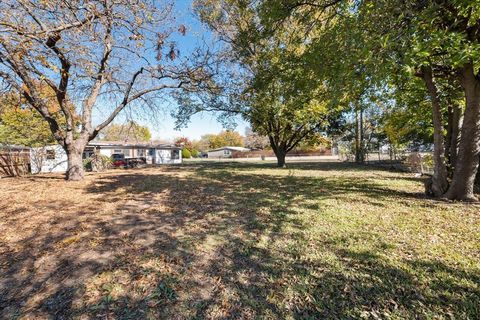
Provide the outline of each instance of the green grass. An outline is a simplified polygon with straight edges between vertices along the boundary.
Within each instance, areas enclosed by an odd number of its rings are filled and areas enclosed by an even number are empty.
[[[159,169],[143,169],[93,178],[84,188],[85,194],[94,194],[105,202],[116,203],[115,207],[102,215],[113,219],[110,223],[101,225],[112,241],[111,247],[102,239],[94,250],[111,250],[116,256],[111,262],[84,279],[75,289],[67,315],[71,317],[99,317],[107,315],[120,319],[165,318],[200,319],[478,319],[480,315],[480,209],[478,205],[434,201],[423,196],[423,183],[410,175],[361,166],[336,163],[317,163],[291,164],[288,169],[279,169],[268,163],[199,163]],[[121,211],[127,200],[148,205]],[[94,232],[86,231],[87,238]]]
[[[267,168],[263,165],[240,165],[232,164],[198,168],[196,174],[199,180],[222,189],[224,200],[229,206],[223,217],[221,227],[213,233],[219,233],[217,246],[223,248],[234,263],[223,272],[239,295],[240,302],[260,317],[303,318],[388,318],[393,319],[416,318],[476,318],[480,315],[479,270],[479,207],[437,202],[422,198],[422,182],[405,175],[361,167],[332,164],[291,165],[290,170]],[[245,285],[239,280],[246,274]]]

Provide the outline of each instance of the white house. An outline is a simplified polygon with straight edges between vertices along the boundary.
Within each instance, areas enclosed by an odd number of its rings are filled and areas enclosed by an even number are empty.
[[[67,156],[63,148],[59,145],[54,145],[37,148],[30,148],[30,157],[31,171],[32,173],[61,172],[67,172]]]
[[[165,144],[139,143],[135,143],[111,141],[91,141],[85,149],[83,157],[87,158],[96,152],[109,157],[113,154],[124,154],[125,158],[145,158],[148,165],[149,164],[178,164],[182,163],[181,147]]]
[[[250,149],[241,147],[226,146],[221,148],[210,150],[208,152],[208,158],[231,158],[234,151],[235,152],[245,152],[250,151]]]
[[[125,142],[115,142],[93,141],[86,146],[83,155],[84,160],[96,153],[105,156],[110,157],[114,154],[124,154],[125,158],[145,158],[146,164],[178,164],[182,163],[182,159],[181,148],[172,145],[162,144],[137,144]],[[63,172],[67,172],[67,155],[63,148],[59,145],[46,146],[48,147],[34,148],[30,149],[30,155],[31,169],[32,173]]]

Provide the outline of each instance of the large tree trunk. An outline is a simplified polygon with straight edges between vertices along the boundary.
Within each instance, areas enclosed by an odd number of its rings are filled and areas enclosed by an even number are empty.
[[[271,147],[274,152],[277,159],[277,166],[282,168],[286,167],[286,163],[285,160],[287,152],[287,143],[283,142],[276,136],[272,135],[268,135],[269,140],[270,144]]]
[[[448,176],[445,157],[443,130],[441,106],[437,88],[434,82],[432,70],[430,67],[422,67],[422,76],[428,90],[431,99],[434,131],[434,172],[430,186],[432,190],[426,190],[427,194],[437,197],[441,196],[448,190]]]
[[[286,167],[286,160],[285,160],[287,152],[282,148],[278,148],[274,149],[274,151],[275,154],[277,159],[277,167],[283,168]]]
[[[480,81],[475,77],[473,65],[469,64],[462,71],[462,85],[465,92],[466,104],[457,159],[452,182],[448,191],[445,195],[448,199],[470,201],[478,200],[474,195],[474,183],[478,168],[479,163],[480,143]]]
[[[82,155],[84,150],[85,145],[81,144],[77,142],[78,143],[73,143],[66,147],[67,159],[67,163],[68,165],[66,175],[66,179],[70,181],[76,181],[83,180],[84,176],[84,172]]]

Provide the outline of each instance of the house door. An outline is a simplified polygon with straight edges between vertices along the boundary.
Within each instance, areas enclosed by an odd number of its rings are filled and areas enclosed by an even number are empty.
[[[146,158],[146,162],[149,164],[154,164],[156,163],[155,158],[155,149],[153,148],[152,148],[148,149],[148,150]]]

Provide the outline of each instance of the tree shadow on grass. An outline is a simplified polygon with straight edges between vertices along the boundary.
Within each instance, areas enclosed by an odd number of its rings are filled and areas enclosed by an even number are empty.
[[[349,162],[331,161],[296,161],[294,160],[287,163],[287,167],[283,170],[310,170],[333,171],[371,171],[373,172],[378,171],[390,171],[383,167],[358,164]],[[213,161],[203,162],[186,162],[181,165],[184,167],[200,170],[221,169],[233,169],[237,171],[250,171],[260,169],[279,169],[275,162],[267,161],[231,161],[223,162],[221,161],[217,162]]]
[[[86,190],[99,198],[89,206],[74,208],[73,212],[48,228],[39,227],[25,243],[22,251],[10,251],[1,260],[9,261],[2,270],[8,276],[1,283],[0,315],[9,318],[19,315],[64,319],[85,316],[123,319],[174,318],[220,319],[287,318],[311,319],[366,318],[396,316],[402,318],[428,318],[452,315],[458,318],[475,318],[479,313],[479,275],[472,271],[448,266],[442,262],[405,259],[388,259],[388,244],[372,242],[370,250],[356,251],[340,239],[327,235],[319,241],[312,241],[307,234],[309,227],[297,209],[307,208],[307,200],[339,198],[355,193],[366,199],[413,196],[354,178],[336,179],[309,177],[253,175],[243,170],[231,173],[228,166],[211,168],[198,166],[181,168],[191,174],[175,174],[180,168],[168,168],[146,172],[141,170],[100,176]],[[115,210],[106,213],[98,212],[96,205],[111,203]],[[78,219],[79,213],[87,214],[85,221]],[[312,258],[312,251],[320,256]]]
[[[287,194],[291,197],[301,196],[305,199],[325,199],[331,197],[339,198],[345,195],[357,194],[360,196],[365,196],[372,199],[382,199],[386,197],[395,197],[401,199],[426,199],[425,195],[420,192],[411,192],[401,191],[383,186],[368,180],[363,177],[342,177],[328,178],[324,177],[282,176],[278,177],[266,176],[256,176],[253,180],[251,174],[240,172],[232,173],[227,170],[219,171],[210,171],[202,172],[202,177],[207,177],[212,180],[238,186],[243,190],[238,191],[239,196],[243,196],[243,192],[248,193],[248,189],[257,188],[264,189],[266,194],[270,196],[282,192]],[[269,197],[264,197],[268,201]]]

